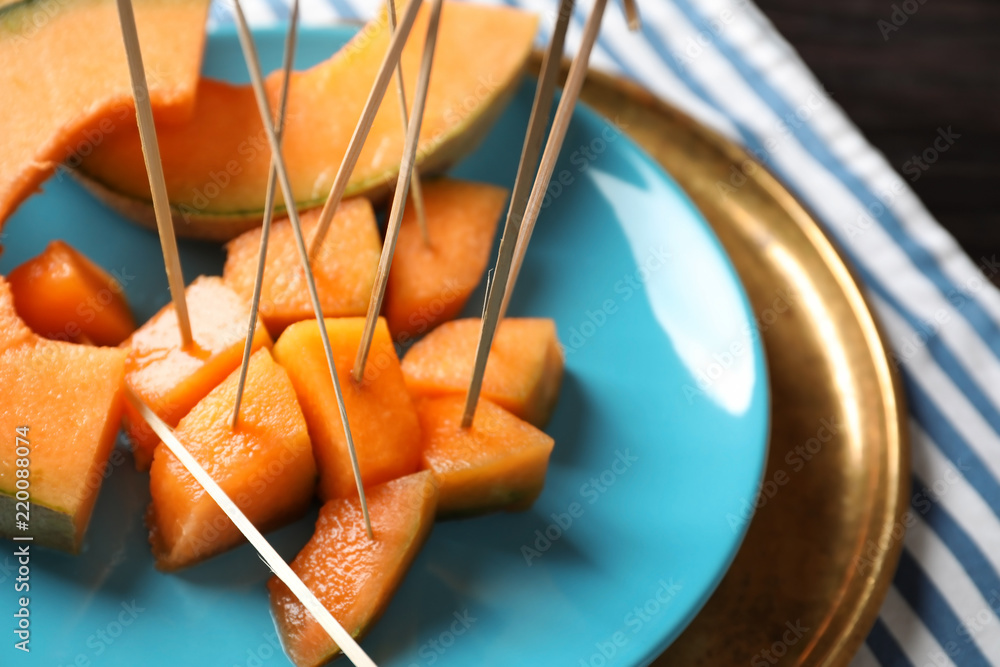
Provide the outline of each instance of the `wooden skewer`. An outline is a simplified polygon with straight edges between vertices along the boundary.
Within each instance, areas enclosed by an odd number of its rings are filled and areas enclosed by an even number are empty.
[[[552,38],[544,56],[524,144],[502,238],[492,282],[488,291],[474,367],[467,395],[462,425],[466,428],[471,426],[481,387],[489,352],[502,315],[501,309],[507,289],[511,266],[524,217],[533,191],[531,174],[535,171],[552,103],[567,31],[573,11],[574,0],[562,0]],[[561,111],[569,93],[565,91],[559,107]],[[546,147],[546,156],[551,148]]]
[[[429,245],[429,236],[427,228],[426,213],[419,172],[415,167],[410,182],[411,194],[417,218],[418,226],[425,245]],[[401,119],[404,133],[409,125],[406,95],[401,59],[397,65],[396,72],[397,91],[401,109]],[[395,0],[387,0],[387,13],[390,29],[395,32],[396,26],[396,15]]]
[[[176,437],[171,428],[156,415],[130,388],[126,388],[127,398],[166,446],[178,459],[232,521],[257,551],[264,562],[279,579],[285,583],[349,659],[358,667],[375,667],[375,664],[354,639],[338,622],[233,501]]]
[[[358,160],[388,86],[390,79],[400,60],[402,51],[422,3],[420,0],[410,0],[400,22],[392,35],[390,43],[343,160],[339,168],[327,199],[324,205],[310,249],[310,256],[315,257],[324,240],[336,210],[340,203],[351,175]]]
[[[623,0],[624,10],[629,30],[635,32],[641,29],[641,19],[638,10],[636,0]]]
[[[523,227],[518,236],[514,256],[512,261],[504,297],[499,316],[501,320],[505,315],[525,257],[527,250],[538,216],[538,211],[533,215],[528,216],[528,221]],[[585,77],[585,71],[580,76],[578,87],[582,86],[582,82]],[[548,180],[551,176],[546,177],[542,193],[544,197],[544,188],[548,188]],[[567,83],[567,91],[571,83],[568,78]],[[535,205],[540,209],[540,199]],[[571,70],[569,77],[573,77],[574,70]],[[567,127],[569,119],[566,119]]]
[[[141,144],[150,185],[154,210],[169,286],[177,317],[183,347],[189,347],[193,340],[186,298],[184,281],[162,165],[148,88],[131,0],[117,0],[117,5],[135,105]]]
[[[377,667],[352,637],[337,621],[205,470],[176,438],[170,428],[128,387],[126,396],[154,431],[247,538],[268,566],[289,588],[342,650],[357,667]],[[147,169],[150,179],[156,217],[168,269],[168,276],[184,344],[189,345],[192,340],[184,292],[184,286],[159,154],[133,12],[130,0],[118,0],[118,7],[137,109],[137,117]]]
[[[305,274],[308,289],[335,393],[363,513],[367,535],[370,539],[374,539],[356,451],[348,420],[344,399],[335,365],[328,332],[324,323],[323,313],[302,232],[293,192],[279,141],[276,134],[255,45],[239,0],[234,0],[233,6],[237,23],[238,35],[249,72],[259,111],[274,161],[300,258]]]
[[[531,173],[537,166],[544,139],[544,132],[550,113],[567,32],[574,8],[574,0],[561,0],[557,22],[548,48],[543,57],[535,99],[529,121],[529,127],[522,153],[498,258],[498,269],[503,261],[508,268],[516,259],[520,236],[520,230],[533,183]],[[503,280],[504,298],[497,321],[498,325],[506,313],[510,291],[509,282],[510,270],[508,269]],[[490,346],[495,332],[490,332]]]
[[[266,190],[264,213],[257,266],[251,304],[251,310],[238,383],[232,419],[232,426],[235,430],[238,423],[240,410],[257,323],[269,236],[273,219],[277,172],[272,158]],[[288,31],[286,35],[282,69],[283,77],[275,131],[279,142],[281,142],[284,127],[290,78],[295,56],[299,10],[299,0],[293,0],[290,12]]]
[[[376,274],[363,333],[359,346],[353,370],[353,378],[356,383],[361,383],[371,343],[383,302],[393,255],[405,207],[408,186],[414,169],[418,140],[424,112],[442,8],[442,0],[433,0],[431,7],[426,39],[416,88],[413,112],[409,122],[397,183],[386,230],[386,236]]]

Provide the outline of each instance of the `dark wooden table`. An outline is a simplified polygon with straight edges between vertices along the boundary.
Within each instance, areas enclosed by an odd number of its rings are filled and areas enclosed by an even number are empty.
[[[974,261],[1000,254],[1000,0],[757,0],[757,4],[798,51],[833,97],[924,201],[930,211],[955,237]],[[934,139],[950,128],[957,137],[948,150],[934,155]],[[930,165],[921,157],[926,150]]]

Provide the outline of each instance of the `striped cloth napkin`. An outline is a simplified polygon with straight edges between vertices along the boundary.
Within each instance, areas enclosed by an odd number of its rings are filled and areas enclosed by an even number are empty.
[[[889,336],[908,392],[912,438],[912,517],[898,571],[875,626],[855,659],[854,665],[966,666],[1000,664],[1000,403],[1000,295],[983,276],[1000,270],[1000,259],[983,257],[976,266],[933,218],[903,180],[868,143],[756,6],[746,0],[640,0],[644,24],[641,34],[629,34],[621,11],[609,7],[591,65],[627,76],[744,146],[766,164],[815,214],[850,257]],[[302,23],[319,24],[373,16],[378,0],[301,0]],[[258,26],[287,20],[287,0],[244,0],[248,18]],[[543,15],[543,36],[551,33],[557,0],[508,0]],[[589,2],[580,1],[568,41],[575,52]],[[209,19],[215,27],[233,22],[228,9],[217,1]]]

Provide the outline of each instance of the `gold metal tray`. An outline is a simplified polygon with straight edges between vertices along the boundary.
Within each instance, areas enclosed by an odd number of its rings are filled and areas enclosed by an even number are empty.
[[[739,665],[756,664],[847,665],[873,624],[894,572],[901,548],[902,517],[909,492],[908,442],[902,392],[877,325],[849,268],[807,210],[771,175],[738,146],[631,83],[593,72],[583,91],[583,100],[608,118],[617,120],[683,187],[712,225],[740,274],[764,333],[773,398],[770,450],[762,497],[744,542],[730,570],[697,618],[653,665]],[[780,296],[793,305],[781,314],[774,305]]]

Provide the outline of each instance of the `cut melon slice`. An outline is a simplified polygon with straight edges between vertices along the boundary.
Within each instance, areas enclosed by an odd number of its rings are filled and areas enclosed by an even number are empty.
[[[432,474],[421,472],[374,487],[367,494],[370,518],[375,539],[370,541],[366,534],[359,500],[355,498],[332,499],[321,510],[313,537],[290,565],[293,570],[352,637],[360,638],[381,615],[433,526],[437,493]],[[268,582],[272,612],[283,646],[292,662],[298,667],[318,667],[334,657],[341,650],[286,586],[275,577]]]
[[[487,400],[479,400],[472,426],[466,429],[461,426],[465,400],[463,396],[453,395],[439,398],[418,400],[417,407],[423,438],[422,466],[433,472],[439,488],[438,517],[468,516],[504,509],[519,511],[530,507],[542,490],[554,441],[545,433]]]
[[[366,313],[382,246],[376,220],[370,202],[362,197],[344,201],[337,211],[320,252],[311,263],[323,312],[326,317],[358,316]],[[276,337],[290,324],[315,317],[291,224],[287,218],[274,223],[270,235],[260,303],[260,314],[271,334]],[[242,234],[227,245],[227,257],[224,270],[224,280],[236,292],[249,301],[252,297],[258,259],[261,232],[259,228]],[[319,208],[301,215],[302,230],[308,248],[318,222]]]
[[[0,224],[53,173],[58,164],[76,154],[83,156],[95,152],[117,127],[135,124],[135,112],[116,5],[109,0],[63,0],[46,4],[24,0],[0,8],[0,89],[6,102],[0,115]],[[134,0],[135,15],[154,113],[164,122],[187,120],[193,111],[205,36],[205,24],[209,4],[208,0]]]
[[[198,88],[196,109],[190,122],[158,128],[164,168],[179,234],[224,240],[259,224],[262,214],[270,157],[252,92],[248,86],[237,86],[205,80]],[[511,8],[448,2],[443,10],[418,153],[420,173],[440,171],[474,148],[515,92],[529,56],[537,28],[537,17]],[[364,28],[341,52],[310,70],[292,75],[287,108],[294,110],[284,126],[283,151],[299,209],[314,207],[325,201],[384,55],[390,36],[387,22],[381,17]],[[122,126],[79,164],[79,172],[97,194],[126,215],[152,227],[154,220],[138,134],[134,125]],[[348,187],[347,195],[385,196],[395,184],[404,141],[395,86],[389,87]],[[429,12],[424,6],[413,27],[402,58],[407,90],[414,90]],[[267,80],[274,109],[280,85],[280,73]]]
[[[498,329],[487,364],[482,387],[482,396],[541,429],[547,423],[556,405],[563,373],[563,355],[552,319],[505,318]],[[445,323],[413,346],[405,356],[402,366],[407,385],[413,395],[432,397],[466,392],[470,381],[481,325],[479,319],[463,319]]]
[[[175,435],[257,528],[265,532],[302,516],[311,501],[317,475],[306,424],[287,373],[273,361],[267,349],[261,349],[251,357],[238,425],[234,430],[231,421],[238,380],[238,370],[212,391],[178,424]],[[185,567],[238,545],[246,538],[180,462],[162,443],[156,449],[150,473],[151,504],[149,513],[150,539],[158,568],[169,571]]]
[[[378,320],[363,381],[359,386],[350,376],[362,333],[364,318],[327,318],[326,324],[360,467],[363,482],[366,487],[415,472],[419,468],[420,434],[418,419],[400,369],[399,362],[383,318]],[[357,492],[343,427],[316,319],[290,325],[274,346],[275,358],[289,373],[307,421],[320,473],[320,497],[325,500],[340,497],[354,497]]]
[[[499,219],[508,195],[505,189],[489,185],[443,179],[426,183],[423,188],[429,244],[425,242],[418,225],[414,206],[408,206],[401,226],[390,273],[386,299],[386,316],[390,330],[396,339],[404,341],[428,331],[442,322],[454,318],[462,309],[481,279],[488,262]]]
[[[126,382],[147,406],[170,426],[174,426],[205,396],[241,364],[251,306],[222,282],[222,278],[202,276],[185,289],[194,342],[191,348],[182,348],[176,313],[171,303],[138,329],[123,345],[129,348],[126,370]],[[148,469],[153,450],[160,441],[131,404],[126,402],[124,426],[133,444],[136,466],[141,470]],[[258,322],[253,341],[253,350],[271,346],[271,340],[265,328]]]
[[[125,352],[114,348],[98,348],[45,340],[15,325],[15,343],[7,324],[17,322],[7,284],[0,278],[0,319],[7,344],[0,346],[0,428],[6,437],[0,438],[0,537],[31,536],[34,544],[76,553],[79,549],[105,474],[105,468],[118,431],[121,413]],[[30,497],[30,507],[18,502],[18,490]],[[28,530],[18,529],[17,521],[26,521]]]
[[[101,346],[117,346],[135,330],[135,323],[124,295],[124,288],[112,276],[63,241],[56,240],[51,242],[42,254],[18,266],[8,276],[18,313],[35,332],[49,339],[89,343]]]

